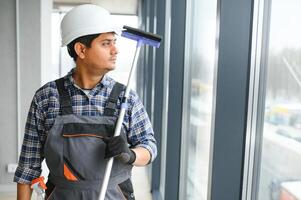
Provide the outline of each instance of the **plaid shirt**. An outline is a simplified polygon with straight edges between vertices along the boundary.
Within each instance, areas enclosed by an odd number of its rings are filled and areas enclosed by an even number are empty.
[[[59,95],[57,90],[56,83],[53,81],[46,84],[37,91],[34,96],[29,111],[25,129],[25,133],[18,166],[15,173],[14,182],[29,184],[34,179],[40,176],[41,172],[41,162],[43,161],[44,157],[43,147],[48,133],[54,123],[56,116],[60,114]],[[123,127],[127,133],[129,145],[136,147],[144,147],[151,153],[151,161],[153,161],[157,154],[156,142],[151,124],[145,109],[135,92],[131,91],[128,100],[128,109],[124,118]],[[74,69],[72,69],[65,78],[66,78],[65,85],[72,99],[72,106],[74,114],[86,116],[99,116],[103,115],[107,99],[115,83],[114,80],[106,75],[87,95],[82,90],[75,86],[72,76]],[[120,102],[119,100],[116,107],[120,108]],[[118,117],[117,113],[114,114]]]

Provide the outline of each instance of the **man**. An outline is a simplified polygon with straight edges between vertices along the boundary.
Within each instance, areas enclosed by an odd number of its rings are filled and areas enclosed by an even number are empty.
[[[35,94],[32,101],[27,120],[23,144],[18,167],[15,173],[14,181],[18,183],[17,186],[18,200],[29,200],[32,192],[30,188],[31,181],[41,175],[41,163],[44,158],[50,171],[47,184],[48,188],[46,192],[47,199],[73,200],[84,199],[98,199],[99,192],[108,158],[115,157],[106,197],[107,200],[128,199],[135,199],[131,182],[131,170],[133,165],[142,166],[147,165],[155,159],[157,152],[153,130],[146,112],[136,93],[131,90],[128,102],[128,107],[124,118],[121,136],[113,137],[115,127],[124,91],[124,86],[116,82],[105,74],[114,69],[118,50],[115,45],[116,35],[121,31],[113,25],[111,17],[108,11],[96,5],[82,5],[76,7],[66,14],[61,24],[62,40],[63,46],[66,44],[70,55],[77,65],[65,77],[48,83],[39,89]]]

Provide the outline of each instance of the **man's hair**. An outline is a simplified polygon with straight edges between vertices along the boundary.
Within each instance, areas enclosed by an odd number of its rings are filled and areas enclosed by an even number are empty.
[[[79,42],[83,44],[88,48],[92,47],[91,46],[92,41],[100,35],[101,34],[94,34],[90,35],[82,36],[80,37],[75,39],[67,45],[67,49],[69,54],[73,59],[76,63],[76,60],[78,56],[75,51],[74,46],[77,42]]]

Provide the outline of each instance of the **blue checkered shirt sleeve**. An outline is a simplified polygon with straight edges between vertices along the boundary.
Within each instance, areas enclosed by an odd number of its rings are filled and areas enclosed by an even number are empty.
[[[151,162],[156,158],[157,154],[157,150],[156,141],[154,137],[154,134],[151,123],[148,116],[146,111],[141,101],[136,93],[132,93],[135,94],[131,97],[129,102],[132,107],[132,108],[128,110],[130,111],[129,118],[129,138],[134,147],[142,147],[146,149],[150,152],[151,158]]]
[[[28,115],[25,130],[24,138],[20,156],[18,166],[16,170],[14,178],[14,182],[22,183],[25,184],[29,184],[31,180],[32,180],[40,176],[41,172],[41,161],[43,158],[42,148],[42,144],[40,139],[44,132],[44,121],[45,117],[42,111],[38,106],[36,95],[35,95],[32,101]]]

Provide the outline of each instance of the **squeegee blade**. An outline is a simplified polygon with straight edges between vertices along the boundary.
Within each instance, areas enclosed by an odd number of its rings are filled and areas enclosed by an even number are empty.
[[[156,47],[157,49],[160,45],[160,43],[162,39],[163,38],[159,35],[147,32],[134,28],[128,26],[124,26],[123,29],[121,36],[125,37],[129,39],[134,40],[141,43]]]

